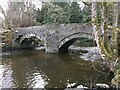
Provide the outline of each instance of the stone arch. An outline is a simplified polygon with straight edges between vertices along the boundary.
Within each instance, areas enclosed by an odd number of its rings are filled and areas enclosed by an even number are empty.
[[[80,38],[86,38],[93,39],[93,36],[92,35],[88,33],[89,34],[85,33],[75,33],[73,34],[72,34],[60,40],[58,48],[59,50],[59,52],[67,52],[68,51],[68,47],[74,43],[74,42]]]
[[[34,47],[40,45],[43,40],[42,37],[41,37],[38,35],[34,33],[30,33],[23,35],[19,35],[17,39],[16,38],[16,42],[20,45],[18,46],[27,47]],[[37,44],[37,42],[38,42],[38,43]],[[26,43],[26,44],[25,45],[25,43]]]

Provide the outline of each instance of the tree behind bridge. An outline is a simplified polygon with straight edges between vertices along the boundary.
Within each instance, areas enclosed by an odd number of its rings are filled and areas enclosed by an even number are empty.
[[[53,2],[55,3],[51,2],[53,3],[43,3],[43,5],[40,12],[39,8],[37,12],[36,19],[37,21],[43,24],[50,23],[85,23],[90,21],[91,20],[90,17],[90,8],[87,7],[87,4],[86,6],[82,11],[81,8],[80,8],[78,3],[76,2],[68,2],[70,3],[66,2]]]
[[[8,9],[6,15],[6,16],[9,21],[11,26],[14,27],[23,27],[30,26],[34,25],[34,24],[36,21],[35,17],[36,13],[35,12],[35,8],[31,1],[25,0],[21,1],[23,2],[13,2],[9,1],[8,4]]]

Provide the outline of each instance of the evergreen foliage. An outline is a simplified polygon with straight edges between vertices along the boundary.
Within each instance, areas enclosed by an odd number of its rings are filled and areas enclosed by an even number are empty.
[[[82,11],[81,8],[80,9],[79,4],[76,2],[69,3],[65,2],[61,2],[57,3],[59,2],[56,2],[52,3],[43,3],[43,5],[40,12],[39,8],[37,11],[36,17],[36,21],[42,23],[40,24],[53,23],[85,23],[90,22],[91,18],[90,13],[91,15],[90,10],[90,9],[86,4],[86,6]]]

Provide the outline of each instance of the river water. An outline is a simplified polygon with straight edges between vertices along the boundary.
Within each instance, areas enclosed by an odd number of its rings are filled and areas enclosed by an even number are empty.
[[[0,82],[2,82],[2,83],[1,87],[4,88],[44,88],[66,88],[68,84],[75,83],[78,85],[83,85],[89,87],[97,83],[105,83],[109,84],[110,79],[107,79],[107,74],[103,74],[94,70],[94,69],[91,65],[91,61],[89,61],[82,59],[78,56],[77,55],[61,54],[47,54],[43,51],[45,50],[18,50],[20,51],[15,51],[3,52],[0,67]],[[96,64],[94,65],[100,69],[101,69],[100,65],[98,64]]]

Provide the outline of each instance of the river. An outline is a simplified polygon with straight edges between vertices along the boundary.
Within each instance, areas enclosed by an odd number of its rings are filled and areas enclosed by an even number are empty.
[[[61,54],[47,54],[43,51],[45,50],[21,50],[17,51],[13,51],[3,52],[0,67],[0,82],[2,82],[2,88],[66,88],[68,84],[75,83],[78,85],[83,85],[89,87],[97,83],[105,83],[109,84],[110,80],[108,79],[107,78],[107,74],[103,74],[99,72],[96,71],[91,65],[91,61],[82,59],[78,56],[77,55]],[[95,66],[101,69],[100,65],[96,63]]]

